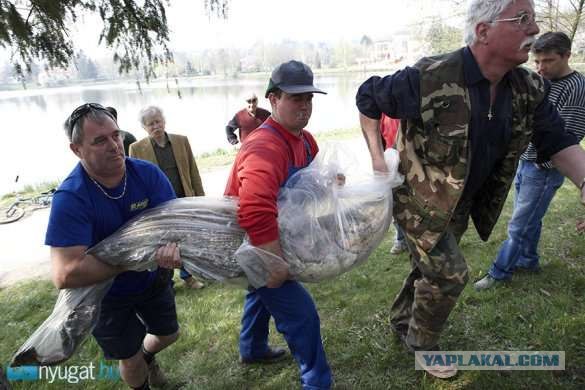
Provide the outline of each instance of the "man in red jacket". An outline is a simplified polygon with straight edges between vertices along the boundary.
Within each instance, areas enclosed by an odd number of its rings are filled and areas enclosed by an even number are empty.
[[[262,108],[258,107],[258,97],[253,92],[245,97],[246,106],[235,114],[234,116],[226,126],[226,133],[228,141],[230,144],[234,145],[238,143],[238,138],[234,132],[239,128],[239,134],[240,142],[244,142],[246,138],[253,130],[257,128],[270,116],[270,112]]]
[[[289,61],[278,66],[272,73],[266,93],[272,108],[272,115],[257,129],[251,133],[237,155],[228,180],[225,195],[239,196],[238,222],[247,233],[252,245],[275,254],[282,259],[283,255],[279,241],[277,199],[279,189],[284,186],[291,175],[309,164],[319,150],[312,135],[304,129],[311,117],[313,93],[326,93],[313,86],[313,75],[309,66],[297,61]],[[320,322],[315,305],[310,295],[299,282],[288,280],[289,275],[287,262],[283,260],[268,269],[269,277],[266,286],[256,289],[250,287],[245,300],[239,344],[242,364],[278,361],[286,352],[280,348],[272,348],[268,346],[269,317],[274,317],[277,330],[282,333],[300,369],[302,389],[328,389],[331,385],[331,373],[323,347],[320,332]]]
[[[396,148],[396,142],[398,131],[400,124],[400,119],[392,118],[383,113],[382,114],[379,124],[380,131],[382,136],[382,146],[384,150],[391,148]],[[405,236],[403,232],[395,221],[393,224],[396,232],[393,245],[390,250],[390,254],[397,255],[407,251],[408,249]]]

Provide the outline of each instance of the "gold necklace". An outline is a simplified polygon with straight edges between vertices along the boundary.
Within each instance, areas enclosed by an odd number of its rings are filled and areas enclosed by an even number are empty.
[[[113,196],[109,195],[101,185],[92,177],[88,175],[93,182],[102,192],[106,197],[112,200],[118,200],[122,198],[125,195],[127,182],[127,176],[125,172],[124,177],[124,184],[122,193],[118,196]]]

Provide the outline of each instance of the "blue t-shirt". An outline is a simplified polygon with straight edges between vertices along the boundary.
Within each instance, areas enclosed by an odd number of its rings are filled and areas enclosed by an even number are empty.
[[[144,210],[154,207],[164,202],[175,198],[174,190],[163,172],[155,164],[145,161],[126,157],[127,186],[125,195],[118,200],[108,199],[89,177],[80,163],[74,169],[59,187],[54,195],[44,244],[54,247],[86,246],[91,247],[113,233],[127,221]],[[140,272],[128,271],[118,275],[108,293],[116,296],[140,293],[150,286],[156,277],[156,271],[151,272],[147,271]],[[113,196],[117,196],[123,192],[124,180],[116,188],[108,189],[101,187]]]

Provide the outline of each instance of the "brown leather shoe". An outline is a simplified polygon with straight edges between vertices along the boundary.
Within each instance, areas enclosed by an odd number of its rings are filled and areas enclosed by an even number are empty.
[[[245,364],[257,364],[255,363],[266,364],[274,363],[284,359],[286,355],[286,351],[284,348],[274,347],[275,348],[269,347],[268,351],[261,357],[255,358],[245,358],[240,355],[240,363]]]
[[[408,326],[393,324],[395,323],[391,323],[390,325],[391,331],[407,352],[412,353],[416,351],[406,342],[408,330]]]
[[[419,355],[415,354],[415,360],[422,369],[428,374],[434,377],[441,379],[448,379],[454,377],[458,373],[458,369],[456,364],[451,364],[443,366],[432,366],[430,367],[426,365],[424,359]],[[432,351],[437,354],[441,354],[441,351]],[[443,361],[447,360],[443,356]],[[440,348],[437,345],[436,349]]]
[[[169,382],[166,376],[162,371],[157,361],[156,360],[152,360],[148,367],[148,382],[150,386],[158,388],[166,388]]]
[[[192,277],[188,277],[190,278],[184,279],[184,280],[186,287],[190,289],[201,289],[205,287],[205,284],[196,279]]]

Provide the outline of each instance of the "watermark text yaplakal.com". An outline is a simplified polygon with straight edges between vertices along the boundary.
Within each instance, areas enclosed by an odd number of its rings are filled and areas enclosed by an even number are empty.
[[[565,355],[564,351],[417,351],[415,354],[415,369],[420,370],[427,368],[438,368],[455,365],[460,370],[565,370]]]
[[[118,365],[115,363],[109,364],[101,361],[97,364],[93,362],[83,365],[34,366],[6,367],[6,376],[9,381],[41,381],[49,383],[65,382],[73,384],[86,381],[106,380],[115,381],[121,380]]]

